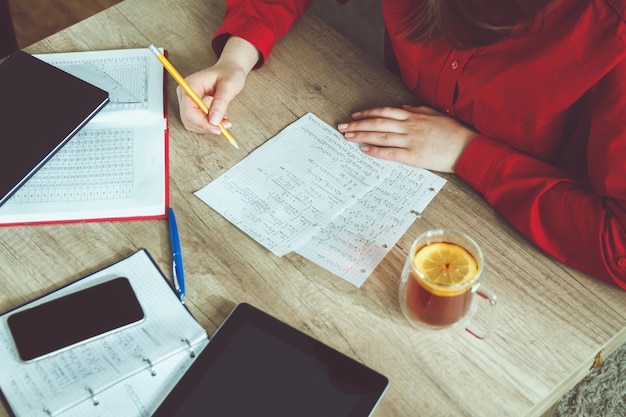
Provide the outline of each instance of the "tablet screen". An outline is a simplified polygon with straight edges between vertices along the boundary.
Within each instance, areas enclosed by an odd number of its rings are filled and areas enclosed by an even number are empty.
[[[295,417],[362,417],[369,416],[387,387],[388,381],[384,376],[299,331],[247,304],[240,304],[227,319],[185,375],[153,416],[180,416],[207,415],[225,417]]]
[[[0,157],[0,206],[22,185],[109,101],[108,93],[53,66],[27,53],[18,50],[0,65]]]

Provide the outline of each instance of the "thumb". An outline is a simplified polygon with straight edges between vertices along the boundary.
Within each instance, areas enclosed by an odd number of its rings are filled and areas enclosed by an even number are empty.
[[[209,114],[209,123],[214,125],[218,125],[223,120],[229,101],[223,98],[214,97],[211,103]]]
[[[228,86],[221,86],[222,88],[218,85],[215,92],[214,96],[211,102],[209,113],[209,122],[214,125],[221,123],[225,116],[228,106],[234,97],[235,94],[230,94]]]

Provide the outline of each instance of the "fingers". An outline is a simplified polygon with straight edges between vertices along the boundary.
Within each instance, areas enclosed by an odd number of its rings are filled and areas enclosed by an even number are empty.
[[[184,126],[188,131],[196,133],[207,133],[220,134],[219,128],[210,124],[208,121],[207,116],[198,106],[194,101],[190,99],[181,87],[177,87],[176,91],[180,108],[180,114],[181,120]],[[206,97],[202,100],[208,105],[210,105],[210,97]]]
[[[224,120],[227,109],[231,102],[241,90],[243,86],[243,83],[240,84],[231,79],[225,79],[215,85],[215,90],[212,100],[211,98],[208,120],[211,125],[216,126],[220,123],[224,123]]]
[[[371,109],[358,112],[352,115],[353,121],[340,124],[337,129],[346,134],[346,137],[352,137],[347,133],[354,132],[380,132],[400,134],[407,134],[409,128],[413,121],[418,120],[423,116],[429,116],[438,114],[437,111],[424,106],[405,106],[402,108],[384,107]]]
[[[203,113],[185,94],[182,89],[176,89],[181,107],[180,109],[181,119],[186,129],[196,133],[207,133],[220,134],[219,124],[221,123],[226,127],[226,123],[230,123],[225,115],[231,102],[243,89],[247,75],[245,71],[219,64],[193,74],[186,78],[194,91],[198,92],[208,109],[208,115]]]
[[[415,154],[409,150],[404,148],[394,147],[381,147],[368,145],[364,145],[359,149],[364,153],[370,156],[381,159],[394,161],[402,163],[409,165],[416,165]]]
[[[177,94],[180,105],[180,111],[181,119],[185,128],[190,131],[196,133],[210,133],[220,135],[220,130],[218,126],[221,122],[226,127],[227,123],[232,126],[232,124],[225,115],[228,106],[240,89],[230,87],[229,79],[214,86],[204,86],[203,82],[215,83],[212,78],[207,80],[204,79],[196,80],[200,77],[194,76],[189,77],[189,83],[193,90],[197,92],[204,92],[200,96],[204,96],[202,100],[206,105],[209,110],[208,116],[203,110],[199,108],[195,102],[188,97],[183,89],[179,87],[177,89]]]
[[[388,107],[382,107],[365,110],[352,114],[352,118],[355,120],[361,120],[369,118],[380,118],[393,119],[399,121],[405,121],[413,115],[418,114],[430,115],[441,114],[438,110],[427,106],[420,105],[416,106],[410,105],[403,105],[402,108]]]
[[[399,134],[406,134],[406,131],[403,127],[402,123],[399,123],[398,120],[385,118],[368,118],[366,119],[358,120],[351,122],[343,123],[338,126],[338,130],[346,134],[347,138],[350,133],[365,132],[390,133]]]
[[[400,109],[382,107],[359,112],[353,115],[353,121],[340,124],[338,128],[349,142],[358,142],[363,153],[377,158],[395,161],[411,165],[443,172],[454,172],[458,159],[470,142],[476,137],[478,133],[457,120],[446,115],[434,109],[421,106],[405,106]]]
[[[338,130],[343,133],[345,138],[350,141],[379,145],[380,146],[399,146],[403,135],[407,134],[401,122],[407,119],[407,112],[402,109],[392,108],[384,107],[386,108],[377,108],[355,113],[352,115],[353,121],[338,125]]]
[[[349,141],[385,147],[401,147],[406,146],[406,141],[407,129],[404,123],[408,118],[410,113],[403,109],[387,107],[383,107],[357,112],[352,115],[354,121],[340,124],[337,129],[343,133],[345,138]]]
[[[418,114],[433,115],[444,115],[441,112],[431,107],[423,106],[403,105],[403,109],[412,113]]]
[[[395,161],[411,165],[415,165],[420,162],[419,153],[415,151],[423,146],[421,139],[421,119],[429,117],[433,114],[430,110],[422,106],[404,106],[403,108],[381,107],[366,110],[352,114],[353,121],[340,124],[337,129],[343,133],[346,140],[352,142],[359,143],[361,151],[371,156],[382,159]]]
[[[344,136],[347,141],[378,146],[381,147],[407,147],[407,135],[404,133],[368,131],[359,131],[351,132],[349,131],[344,133]]]
[[[352,114],[352,118],[355,120],[360,120],[374,118],[380,118],[397,120],[401,121],[407,119],[409,115],[407,111],[403,109],[399,108],[389,107],[379,107],[381,108],[376,108],[365,110]]]
[[[221,123],[225,116],[226,110],[232,98],[228,98],[223,96],[217,96],[213,98],[210,107],[208,122],[216,127],[220,123]]]

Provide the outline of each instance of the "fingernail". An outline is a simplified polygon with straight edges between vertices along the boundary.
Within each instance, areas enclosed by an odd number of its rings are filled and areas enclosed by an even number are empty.
[[[219,112],[211,112],[209,118],[209,123],[210,123],[214,125],[218,125],[221,121],[223,117]]]
[[[352,117],[355,118],[360,116],[361,114],[361,112],[356,112],[352,114]]]
[[[352,138],[356,135],[352,132],[348,132],[346,133],[345,133],[344,137],[347,138]]]
[[[347,123],[343,123],[338,125],[338,130],[343,130],[347,128],[348,126],[348,124]]]
[[[370,151],[370,147],[368,146],[362,146],[360,147],[361,151],[366,152]]]

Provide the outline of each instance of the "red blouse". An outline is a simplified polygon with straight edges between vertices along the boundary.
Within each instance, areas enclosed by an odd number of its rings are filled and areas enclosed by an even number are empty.
[[[626,0],[567,0],[545,15],[542,26],[522,37],[505,40],[493,45],[469,50],[456,50],[443,40],[415,46],[399,36],[398,22],[405,16],[412,0],[382,0],[382,7],[391,45],[405,84],[420,100],[472,126],[480,135],[470,143],[457,165],[456,174],[483,195],[489,204],[535,244],[556,259],[603,280],[626,288]],[[229,34],[244,38],[257,46],[266,61],[274,44],[305,11],[312,0],[228,0],[225,20],[213,40],[214,49],[219,53]]]

